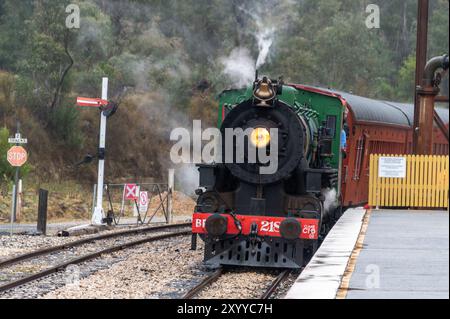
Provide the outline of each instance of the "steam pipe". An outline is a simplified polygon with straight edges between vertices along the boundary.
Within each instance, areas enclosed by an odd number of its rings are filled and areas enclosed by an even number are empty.
[[[435,57],[428,61],[423,72],[422,86],[418,86],[416,90],[417,94],[419,107],[415,112],[415,119],[417,119],[417,126],[414,127],[414,133],[417,134],[417,144],[415,145],[414,152],[420,155],[432,155],[433,151],[433,120],[436,120],[436,116],[434,108],[435,99],[439,92],[438,84],[435,79],[435,74],[438,69],[448,70],[449,64],[449,60],[448,55],[442,55],[444,56]],[[448,132],[440,126],[438,121],[438,126],[446,137],[448,136]]]
[[[445,70],[449,68],[449,59],[448,55],[445,55],[441,56],[435,57],[428,61],[425,67],[423,76],[422,85],[425,87],[429,86],[433,86],[434,83],[435,73],[439,68],[441,68]]]

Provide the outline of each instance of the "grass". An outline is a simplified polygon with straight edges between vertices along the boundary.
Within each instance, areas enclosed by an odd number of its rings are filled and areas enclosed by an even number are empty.
[[[38,186],[29,187],[30,183],[24,183],[24,188],[25,192],[22,196],[22,209],[18,221],[20,223],[34,223],[37,221],[38,202],[38,189],[43,188],[49,190],[48,207],[48,222],[62,222],[84,220],[90,220],[91,216],[93,196],[92,191],[92,186],[82,185],[72,181],[68,181],[61,184],[43,183]],[[180,193],[176,192],[174,198],[174,215],[188,215],[192,213],[194,209],[195,203],[191,198]],[[6,196],[0,195],[0,223],[8,223],[10,218],[11,210],[11,193]],[[111,188],[111,194],[114,211],[117,215],[120,212],[122,204],[122,188]],[[133,216],[133,203],[129,202],[124,202],[124,214],[127,218]],[[156,208],[161,204],[158,196],[153,196],[149,210],[149,215],[152,215]],[[109,210],[110,205],[105,194],[103,206],[105,210]],[[162,210],[159,210],[158,215],[162,215]]]

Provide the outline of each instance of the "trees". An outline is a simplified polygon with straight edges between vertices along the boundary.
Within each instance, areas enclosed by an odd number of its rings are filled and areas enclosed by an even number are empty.
[[[22,74],[32,79],[35,85],[34,89],[37,93],[40,111],[44,108],[44,113],[51,112],[60,104],[60,96],[65,84],[65,80],[74,62],[70,52],[70,47],[73,37],[72,32],[66,27],[64,22],[65,12],[65,5],[58,2],[46,0],[34,2],[34,8],[33,13],[25,23],[28,33],[25,49],[26,53],[23,59],[19,61],[19,69]]]
[[[15,106],[15,98],[14,94],[15,88],[15,77],[11,73],[0,70],[0,119],[5,127],[6,123],[6,117],[11,114]]]
[[[11,179],[14,174],[14,171],[11,165],[8,163],[7,158],[7,152],[10,147],[8,143],[8,138],[10,137],[9,132],[7,128],[0,128],[0,183],[4,183],[6,181]]]
[[[87,116],[74,107],[75,95],[99,96],[99,78],[106,75],[111,79],[110,96],[114,97],[125,87],[134,87],[131,100],[143,109],[157,106],[177,111],[179,117],[211,117],[212,112],[206,111],[217,94],[233,83],[224,72],[223,59],[237,48],[244,48],[255,61],[259,53],[257,34],[266,28],[273,29],[273,41],[266,64],[261,67],[260,72],[274,77],[284,75],[286,81],[326,86],[376,98],[405,101],[412,101],[414,85],[414,64],[417,0],[377,0],[381,13],[381,29],[367,29],[365,25],[367,1],[361,0],[185,0],[181,1],[81,0],[2,0],[0,4],[0,119],[7,125],[12,125],[14,114],[11,108],[13,104],[27,116],[32,113],[33,128],[41,127],[42,135],[52,141],[57,137],[58,143],[71,149],[84,145],[95,145],[97,118]],[[430,0],[429,57],[448,52],[448,0]],[[70,2],[79,5],[81,14],[81,29],[69,31],[65,26],[65,8]],[[14,103],[6,102],[11,96],[15,96]],[[157,96],[158,104],[150,100]]]

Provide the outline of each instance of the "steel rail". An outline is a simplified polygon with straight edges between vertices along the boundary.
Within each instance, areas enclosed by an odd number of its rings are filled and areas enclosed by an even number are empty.
[[[262,295],[260,299],[265,300],[271,299],[270,298],[278,288],[283,281],[291,274],[291,270],[286,270],[282,272],[281,272],[277,277],[271,284],[264,294]]]
[[[106,234],[101,235],[93,237],[86,238],[64,244],[41,249],[27,253],[4,260],[0,260],[0,269],[32,258],[37,257],[64,250],[70,248],[77,247],[89,243],[100,240],[108,239],[128,235],[159,231],[182,227],[187,227],[191,225],[191,223],[183,223],[181,224],[165,225],[161,226],[140,228],[136,229]]]
[[[182,299],[192,299],[208,286],[210,285],[219,279],[224,273],[225,272],[223,268],[220,268],[212,274],[207,277],[183,296]]]
[[[34,281],[41,278],[45,277],[63,270],[70,265],[74,265],[94,259],[101,256],[101,255],[108,254],[129,248],[146,243],[152,242],[175,237],[188,235],[191,234],[191,231],[182,231],[173,233],[150,237],[134,241],[129,242],[114,246],[92,253],[79,257],[42,271],[19,279],[0,286],[0,293],[3,293],[14,288],[15,288]]]

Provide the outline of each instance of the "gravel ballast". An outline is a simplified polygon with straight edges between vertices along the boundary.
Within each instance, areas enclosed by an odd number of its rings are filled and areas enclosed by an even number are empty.
[[[0,299],[122,299],[176,299],[181,297],[211,273],[203,265],[203,242],[199,239],[197,251],[190,251],[190,236],[183,236],[145,244],[101,257],[69,268],[58,273],[14,289],[0,295]],[[228,270],[216,281],[198,295],[196,299],[258,299],[278,275],[280,271],[246,268]],[[48,256],[44,264],[41,259],[34,262],[28,261],[0,270],[0,285],[10,281],[16,275],[18,279],[25,274],[35,272],[59,264],[64,261],[120,243],[125,240],[135,240],[143,237],[154,236],[166,232],[157,232],[147,234],[95,242]],[[22,236],[22,240],[11,240],[0,237],[0,243],[9,242],[10,254],[22,253],[46,246],[58,245],[72,241],[75,238],[41,237]],[[274,297],[282,298],[289,285],[282,285]]]
[[[188,236],[181,237],[145,244],[136,248],[115,254],[120,260],[106,270],[97,272],[91,276],[81,279],[78,283],[61,287],[41,297],[45,299],[145,299],[170,298],[179,298],[193,281],[203,274],[202,265],[202,250],[190,251],[190,240]],[[79,268],[83,269],[84,265]]]

